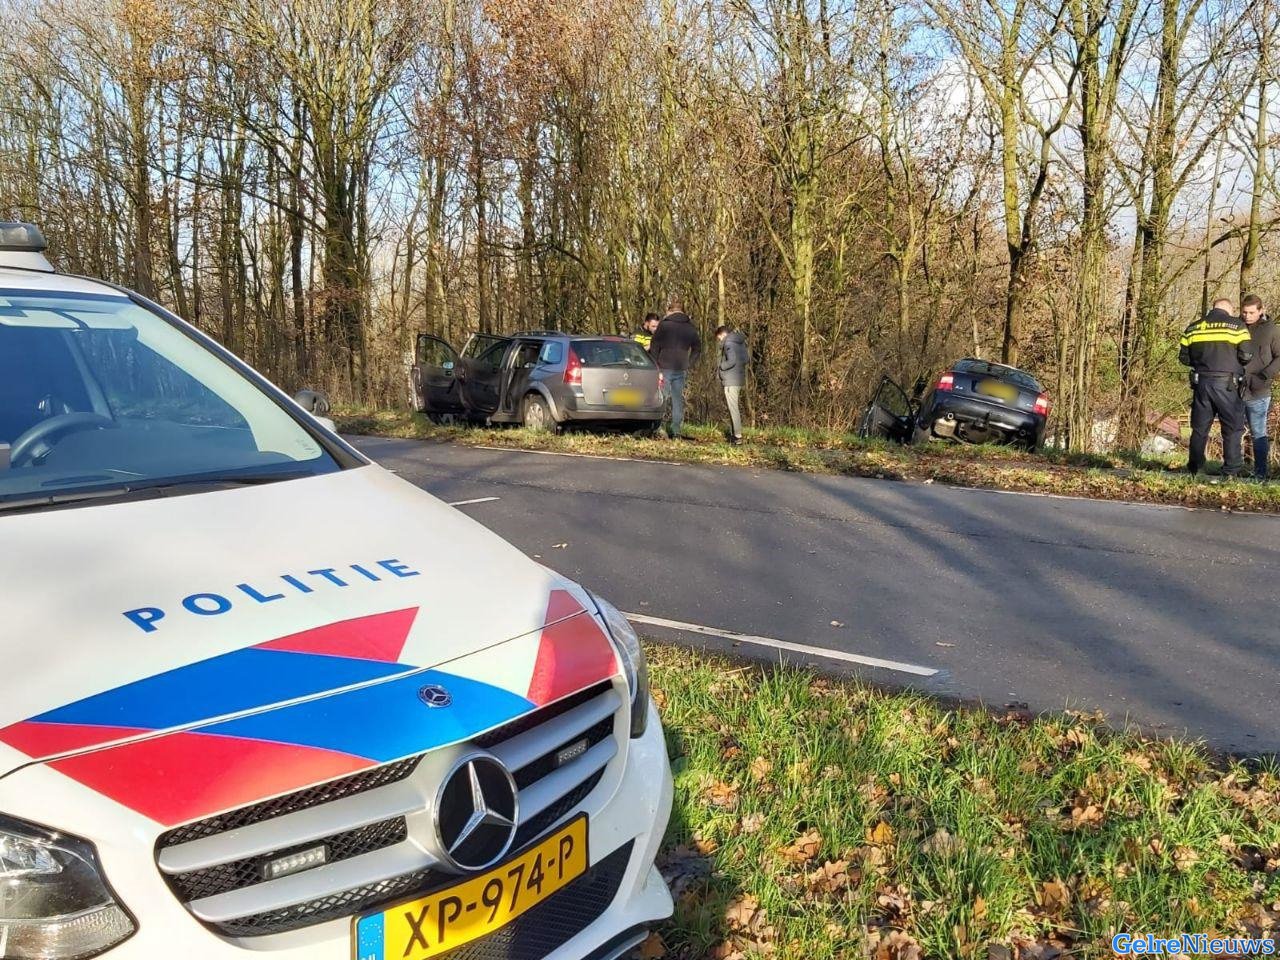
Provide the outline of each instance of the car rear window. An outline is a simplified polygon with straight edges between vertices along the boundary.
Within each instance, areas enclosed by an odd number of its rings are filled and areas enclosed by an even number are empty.
[[[655,365],[648,353],[634,341],[626,340],[579,340],[573,342],[572,347],[584,367],[614,367],[651,368]]]
[[[963,360],[956,363],[953,368],[954,372],[986,375],[1013,383],[1026,389],[1039,393],[1042,389],[1041,385],[1030,375],[1020,370],[1013,368],[980,360]]]

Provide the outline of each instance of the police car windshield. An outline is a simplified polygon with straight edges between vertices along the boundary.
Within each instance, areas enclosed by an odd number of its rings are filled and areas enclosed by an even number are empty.
[[[0,508],[48,496],[51,502],[73,502],[80,493],[101,503],[103,490],[152,488],[165,483],[180,486],[197,477],[245,478],[257,482],[335,471],[341,466],[307,430],[251,381],[168,321],[123,296],[0,289]]]

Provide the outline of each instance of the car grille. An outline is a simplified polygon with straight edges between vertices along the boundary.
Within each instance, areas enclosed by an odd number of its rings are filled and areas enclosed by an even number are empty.
[[[418,769],[425,754],[171,829],[157,840],[156,860],[168,885],[189,911],[217,933],[231,937],[251,937],[285,932],[352,915],[458,881],[457,874],[442,868],[415,838],[415,832],[429,827],[429,811],[439,784]],[[519,787],[519,821],[512,852],[530,844],[574,812],[602,780],[607,763],[618,753],[614,719],[624,700],[607,681],[520,718],[470,741],[504,761]],[[264,879],[265,864],[324,845],[325,863],[278,879]],[[556,756],[571,744],[576,755],[567,760]]]

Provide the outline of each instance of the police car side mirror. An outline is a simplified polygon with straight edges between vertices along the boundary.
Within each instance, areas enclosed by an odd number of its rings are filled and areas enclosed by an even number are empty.
[[[297,404],[315,417],[320,418],[330,412],[330,404],[326,394],[322,391],[309,389],[304,389],[295,394],[294,399]]]
[[[294,401],[314,418],[322,427],[331,432],[336,432],[336,423],[326,415],[330,412],[330,404],[326,394],[322,391],[307,389],[303,389],[294,395]]]

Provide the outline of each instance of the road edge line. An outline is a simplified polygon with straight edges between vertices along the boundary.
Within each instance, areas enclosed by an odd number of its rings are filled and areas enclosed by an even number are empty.
[[[737,642],[765,646],[805,655],[837,660],[924,677],[932,677],[940,673],[938,669],[908,663],[791,642],[768,637],[738,633],[700,625],[634,613],[623,613],[629,620],[637,623],[712,636]]]

